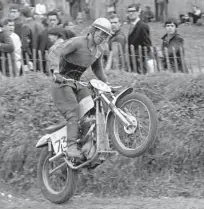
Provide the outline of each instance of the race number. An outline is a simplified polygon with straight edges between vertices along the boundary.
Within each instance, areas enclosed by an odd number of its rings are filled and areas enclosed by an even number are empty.
[[[55,141],[55,145],[57,152],[56,153],[64,151],[67,147],[68,145],[67,146],[67,141],[66,136],[63,136],[63,137]]]
[[[68,146],[67,141],[67,129],[68,128],[64,127],[63,128],[57,131],[51,135],[51,139],[54,150],[56,154],[60,152],[63,152],[67,147]]]

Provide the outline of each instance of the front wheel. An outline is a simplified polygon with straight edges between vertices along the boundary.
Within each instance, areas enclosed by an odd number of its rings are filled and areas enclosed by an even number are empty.
[[[125,96],[117,102],[117,107],[122,114],[130,118],[135,118],[137,123],[129,130],[125,127],[123,123],[113,114],[111,115],[109,123],[110,125],[110,136],[113,142],[113,144],[119,153],[127,157],[132,157],[132,158],[140,156],[150,148],[156,136],[157,130],[157,118],[155,108],[153,104],[149,98],[141,94],[137,93],[133,93]]]
[[[58,204],[63,203],[69,200],[73,195],[76,187],[77,181],[77,172],[73,170],[66,165],[59,170],[52,174],[51,175],[49,171],[50,171],[64,162],[64,159],[60,159],[56,162],[52,163],[49,162],[50,154],[48,151],[48,147],[47,147],[42,148],[42,149],[38,163],[37,170],[37,177],[39,186],[41,190],[41,191],[46,198],[52,202]]]

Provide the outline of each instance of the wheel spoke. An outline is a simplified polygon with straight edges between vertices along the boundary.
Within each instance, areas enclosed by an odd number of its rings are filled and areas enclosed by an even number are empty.
[[[142,145],[144,143],[148,136],[150,127],[150,117],[148,109],[143,103],[137,100],[133,100],[125,103],[120,107],[121,110],[137,119],[137,127],[134,133],[132,134],[128,134],[125,132],[124,125],[119,121],[115,121],[115,134],[118,138],[118,140],[123,148],[130,149],[135,149]]]
[[[47,189],[53,193],[57,193],[62,192],[66,184],[66,182],[68,178],[68,170],[66,166],[62,167],[54,172],[52,172],[53,170],[63,163],[62,159],[55,162],[50,163],[48,159],[49,159],[48,157],[45,163],[42,171],[44,175],[43,176],[45,184]]]

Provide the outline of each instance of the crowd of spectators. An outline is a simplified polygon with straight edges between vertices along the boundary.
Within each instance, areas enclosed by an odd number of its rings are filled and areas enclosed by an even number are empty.
[[[39,61],[39,51],[41,52],[43,63],[43,70],[47,75],[46,68],[46,51],[49,50],[53,43],[49,35],[51,30],[55,29],[59,32],[52,35],[53,36],[59,37],[65,40],[76,36],[72,29],[73,29],[73,23],[69,20],[62,22],[60,12],[55,9],[49,11],[42,0],[32,8],[26,1],[15,2],[17,4],[11,4],[9,8],[8,14],[3,16],[0,21],[0,55],[1,57],[3,52],[6,56],[7,61],[7,53],[11,54],[12,58],[12,62],[13,68],[17,69],[15,73],[20,74],[24,71],[26,72],[34,69],[33,60],[34,56]],[[0,60],[0,71],[2,71],[2,60]],[[9,73],[7,62],[6,64],[6,73]],[[36,68],[39,69],[39,63],[37,60],[37,64]],[[23,59],[23,65],[21,64]]]
[[[31,70],[35,67],[39,69],[40,64],[37,61],[37,66],[33,66],[33,57],[37,60],[41,59],[43,70],[47,75],[47,51],[51,50],[60,43],[77,35],[73,31],[74,24],[69,19],[62,21],[60,14],[60,12],[52,8],[50,12],[42,0],[34,7],[30,7],[26,1],[23,1],[19,4],[10,5],[8,15],[1,19],[0,24],[0,56],[2,52],[9,53],[15,58],[12,63],[17,70],[18,74]],[[130,67],[130,71],[135,71],[134,67],[134,63],[136,63],[136,72],[145,74],[152,71],[152,62],[153,58],[151,49],[152,45],[150,28],[148,23],[152,21],[154,15],[149,6],[142,7],[142,4],[132,4],[127,7],[127,18],[129,25],[129,32],[127,36],[125,34],[122,30],[122,22],[119,15],[116,12],[113,7],[109,7],[107,13],[112,26],[112,35],[107,42],[109,59],[113,59],[112,58],[116,48],[112,48],[113,43],[120,43],[123,54],[129,54],[129,57],[125,59],[125,67],[128,68],[128,62]],[[165,22],[166,33],[162,38],[162,42],[161,53],[159,53],[160,58],[162,61],[164,69],[168,68],[166,61],[166,53],[164,48],[167,48],[170,58],[170,64],[172,69],[174,69],[173,61],[174,61],[172,48],[175,48],[179,69],[181,72],[181,48],[184,53],[183,47],[184,43],[183,38],[179,35],[177,29],[178,25],[176,21],[172,19],[170,19]],[[131,46],[134,46],[135,56],[135,62],[132,56]],[[107,62],[108,56],[104,56],[105,63]],[[140,55],[139,46],[142,48]],[[39,50],[41,53],[41,57],[39,57]],[[112,68],[110,64],[108,68]],[[126,49],[126,44],[129,47]],[[80,13],[78,18],[80,19]]]
[[[151,30],[148,23],[151,22],[154,15],[151,11],[150,7],[147,6],[143,8],[141,4],[130,4],[127,9],[127,16],[129,27],[129,32],[126,38],[122,30],[122,24],[119,17],[114,10],[109,9],[109,18],[112,25],[112,29],[113,33],[109,40],[108,45],[110,52],[110,59],[113,59],[114,50],[111,47],[114,42],[120,43],[123,53],[126,50],[125,45],[128,44],[128,51],[129,57],[125,61],[125,67],[128,68],[127,64],[129,61],[130,71],[135,71],[139,74],[145,74],[149,72],[154,72],[157,65],[161,64],[162,68],[166,70],[170,68],[174,73],[176,70],[176,68],[183,73],[185,66],[182,66],[182,57],[184,53],[184,40],[178,32],[178,20],[171,18],[167,19],[164,24],[165,28],[165,36],[161,37],[162,45],[158,51],[158,53],[153,54],[152,49]],[[155,63],[155,56],[158,56],[159,63]],[[134,54],[133,56],[131,46],[135,47],[134,48]],[[111,65],[107,65],[107,69],[111,69]],[[176,56],[177,65],[175,65],[175,54]],[[169,60],[169,65],[167,64],[167,60]]]

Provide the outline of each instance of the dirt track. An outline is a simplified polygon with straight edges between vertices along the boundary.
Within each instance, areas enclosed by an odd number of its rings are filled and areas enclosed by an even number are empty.
[[[0,208],[3,209],[55,209],[60,208],[65,209],[69,208],[70,209],[82,209],[80,208],[87,209],[204,209],[204,200],[198,199],[173,198],[168,198],[162,197],[158,199],[148,198],[143,198],[131,196],[126,198],[97,198],[91,195],[83,196],[76,196],[67,203],[62,205],[58,205],[52,204],[48,201],[40,198],[39,200],[23,197],[18,197],[14,195],[11,195],[7,192],[0,190]]]

